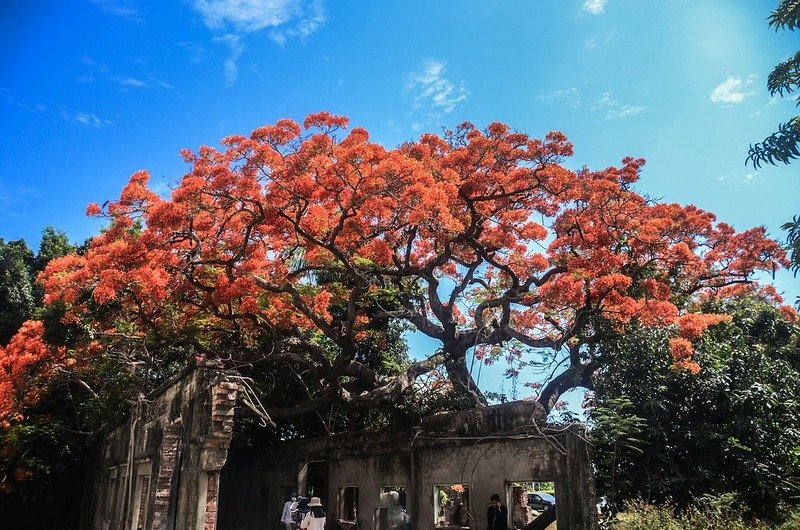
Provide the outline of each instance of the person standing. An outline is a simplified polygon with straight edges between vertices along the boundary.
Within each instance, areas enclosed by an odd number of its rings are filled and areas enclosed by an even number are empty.
[[[295,494],[292,494],[291,497],[284,505],[281,518],[281,522],[285,525],[286,530],[293,530],[294,520],[295,514],[297,511],[297,498]]]
[[[309,501],[308,497],[304,496],[300,496],[297,500],[297,509],[295,521],[299,526],[299,523],[303,521],[309,511]]]
[[[312,497],[308,505],[310,510],[300,524],[300,530],[324,530],[326,519],[326,515],[322,507],[321,501],[319,497]]]
[[[506,507],[500,502],[500,498],[498,494],[493,494],[490,499],[490,505],[487,511],[487,522],[488,520],[487,530],[507,530],[508,512]]]

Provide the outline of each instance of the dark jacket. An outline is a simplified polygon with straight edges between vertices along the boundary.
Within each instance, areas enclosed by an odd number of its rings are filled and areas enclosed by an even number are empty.
[[[487,511],[487,530],[507,530],[508,511],[506,507],[501,504],[498,509],[493,505],[490,506]]]

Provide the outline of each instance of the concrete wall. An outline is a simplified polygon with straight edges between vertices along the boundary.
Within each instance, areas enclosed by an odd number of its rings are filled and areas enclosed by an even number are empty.
[[[342,487],[358,488],[357,530],[375,530],[386,500],[381,498],[381,487],[402,486],[406,493],[405,503],[415,529],[435,529],[435,486],[461,484],[469,489],[469,528],[484,530],[489,497],[496,492],[510,505],[510,487],[513,482],[547,481],[555,484],[559,529],[594,530],[597,526],[588,448],[581,426],[556,427],[544,424],[542,409],[531,403],[519,402],[430,417],[413,431],[348,433],[321,439],[229,450],[238,386],[223,372],[210,366],[196,366],[175,377],[141,403],[127,424],[113,431],[100,446],[91,473],[95,478],[87,495],[81,529],[90,530],[152,529],[157,530],[283,530],[280,520],[282,506],[291,492],[304,494],[314,487],[328,514],[328,529],[355,530],[353,524],[337,523],[343,517],[338,503]]]
[[[361,433],[259,448],[232,449],[221,477],[219,528],[223,530],[280,529],[281,510],[289,490],[306,494],[307,480],[302,473],[309,462],[321,462],[327,474],[327,488],[321,496],[330,527],[349,530],[350,524],[338,525],[340,487],[358,487],[358,527],[362,530],[375,529],[375,515],[381,504],[381,486],[405,486],[407,494],[406,507],[416,529],[434,529],[434,486],[441,484],[463,484],[469,488],[470,528],[483,530],[486,526],[486,512],[491,494],[499,493],[508,506],[511,482],[547,481],[556,483],[558,528],[593,530],[597,525],[588,449],[581,426],[548,427],[545,434],[532,424],[532,417],[539,414],[533,404],[518,402],[463,413],[438,416],[413,433]]]
[[[194,366],[164,384],[135,408],[128,422],[115,430],[100,444],[92,471],[95,479],[87,494],[86,510],[82,517],[81,528],[88,530],[144,529],[163,530],[214,530],[216,523],[219,472],[224,464],[233,429],[233,417],[237,388],[236,384],[225,381],[225,374],[212,366]]]

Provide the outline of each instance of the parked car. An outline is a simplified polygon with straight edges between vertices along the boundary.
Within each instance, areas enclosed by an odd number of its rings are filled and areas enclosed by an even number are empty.
[[[553,495],[543,492],[527,493],[527,503],[530,508],[538,511],[542,511],[556,504],[556,500]]]

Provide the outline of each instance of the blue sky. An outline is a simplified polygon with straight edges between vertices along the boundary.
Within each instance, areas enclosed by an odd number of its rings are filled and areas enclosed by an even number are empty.
[[[576,144],[570,166],[599,168],[618,163],[626,154],[648,159],[638,190],[665,201],[696,204],[739,229],[765,224],[774,237],[783,238],[779,226],[800,211],[800,164],[754,171],[744,165],[748,144],[763,138],[795,112],[792,100],[769,97],[764,84],[771,67],[799,48],[800,32],[771,31],[765,20],[777,0],[576,0],[419,2],[294,0],[41,0],[5,0],[0,8],[0,237],[6,240],[23,238],[35,247],[45,225],[66,229],[73,241],[81,241],[100,229],[98,223],[83,216],[87,204],[115,198],[130,175],[138,169],[150,169],[156,189],[166,193],[187,169],[177,152],[184,147],[194,148],[284,117],[298,119],[321,109],[350,116],[352,124],[367,127],[373,139],[389,146],[468,120],[480,126],[498,120],[535,135],[561,129]],[[779,273],[775,285],[793,301],[800,289],[790,273]]]

